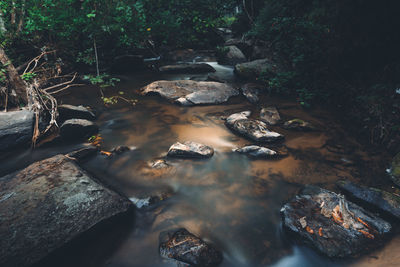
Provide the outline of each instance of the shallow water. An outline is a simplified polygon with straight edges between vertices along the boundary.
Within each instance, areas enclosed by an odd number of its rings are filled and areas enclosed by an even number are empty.
[[[210,106],[183,107],[172,104],[156,96],[143,97],[136,94],[138,89],[154,80],[171,79],[205,78],[205,75],[163,75],[148,73],[122,76],[122,82],[117,88],[105,90],[108,96],[123,91],[125,97],[138,99],[138,104],[132,107],[123,102],[107,108],[102,105],[97,88],[90,87],[73,89],[61,97],[64,103],[89,105],[97,109],[100,134],[103,139],[102,150],[110,150],[119,144],[135,148],[124,154],[110,158],[100,155],[84,164],[84,168],[100,178],[130,198],[143,198],[156,195],[163,195],[164,200],[148,208],[135,211],[135,220],[120,227],[112,228],[88,241],[73,258],[64,254],[58,262],[60,266],[130,266],[176,266],[162,260],[158,253],[158,237],[160,232],[173,228],[184,227],[194,234],[217,245],[224,252],[224,260],[221,266],[273,266],[277,267],[302,266],[341,266],[345,265],[364,266],[393,266],[400,263],[398,256],[400,238],[394,239],[383,248],[356,261],[332,261],[307,248],[291,243],[282,231],[279,211],[282,205],[293,197],[304,184],[317,184],[329,189],[334,189],[333,183],[340,178],[347,178],[356,181],[373,179],[373,173],[365,170],[370,160],[360,145],[347,134],[328,112],[321,109],[306,111],[290,100],[265,96],[263,103],[276,106],[284,119],[301,118],[318,126],[321,131],[313,132],[291,132],[278,127],[271,128],[285,135],[289,156],[279,160],[252,160],[243,155],[233,153],[231,149],[253,143],[236,135],[226,128],[221,118],[237,111],[251,110],[256,118],[260,108],[247,103],[243,97],[236,97],[224,105]],[[199,142],[215,147],[215,156],[206,160],[166,160],[172,167],[162,170],[152,170],[148,163],[164,156],[170,145],[177,141],[183,142],[187,140]],[[73,144],[42,147],[33,152],[26,151],[19,156],[6,161],[0,172],[6,172],[44,157],[73,149]],[[211,63],[217,70],[217,74],[233,82],[232,68]],[[343,153],[333,153],[329,146],[331,144],[345,148]]]

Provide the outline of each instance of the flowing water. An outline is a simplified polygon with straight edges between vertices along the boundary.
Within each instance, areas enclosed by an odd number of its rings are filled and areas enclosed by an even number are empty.
[[[151,196],[162,196],[162,200],[151,206],[135,211],[134,220],[112,225],[102,232],[98,232],[72,253],[61,253],[56,261],[58,266],[176,266],[164,261],[158,255],[158,237],[160,232],[173,228],[184,227],[194,234],[213,243],[224,252],[224,260],[221,266],[341,266],[345,265],[368,266],[394,266],[399,262],[400,238],[394,239],[383,248],[356,261],[332,261],[307,248],[292,243],[282,231],[280,213],[281,206],[293,197],[304,184],[316,184],[332,190],[335,180],[346,178],[356,181],[373,179],[373,175],[368,169],[371,159],[334,119],[329,112],[322,109],[306,111],[290,100],[267,96],[262,100],[263,105],[275,105],[284,119],[301,118],[311,122],[322,130],[315,132],[291,132],[275,126],[271,129],[286,135],[285,144],[290,156],[277,160],[252,160],[243,155],[233,153],[231,149],[252,143],[228,131],[221,118],[237,111],[252,110],[254,118],[258,116],[260,107],[250,105],[242,96],[231,99],[226,105],[183,107],[168,102],[156,96],[140,96],[136,93],[139,88],[155,80],[174,79],[204,78],[204,75],[163,75],[151,73],[139,73],[120,77],[122,81],[115,89],[106,89],[106,94],[110,96],[123,93],[124,97],[138,99],[137,106],[130,106],[122,101],[112,107],[104,107],[100,99],[98,88],[90,87],[72,89],[62,96],[63,103],[89,105],[97,110],[103,150],[110,150],[116,146],[123,145],[133,148],[129,152],[111,157],[100,155],[85,163],[83,167],[131,199],[141,199]],[[154,170],[149,165],[152,161],[164,157],[170,145],[178,141],[182,142],[187,140],[195,141],[215,147],[215,156],[206,160],[167,159],[170,168]],[[5,172],[57,153],[72,150],[77,144],[56,144],[41,147],[33,152],[26,151],[6,161],[0,172]],[[211,63],[217,70],[217,74],[233,82],[233,68]]]

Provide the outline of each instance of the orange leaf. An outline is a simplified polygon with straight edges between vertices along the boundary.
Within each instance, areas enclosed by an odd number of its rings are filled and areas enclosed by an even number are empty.
[[[306,230],[307,232],[311,234],[314,234],[314,231],[308,226],[307,225]]]
[[[113,154],[110,152],[104,151],[100,151],[100,153],[107,156],[111,156]]]
[[[319,228],[318,234],[320,234],[318,235],[322,237],[323,236],[322,229],[323,228]]]
[[[361,230],[357,230],[360,232],[366,237],[370,239],[374,239],[374,235],[373,235],[368,232]]]

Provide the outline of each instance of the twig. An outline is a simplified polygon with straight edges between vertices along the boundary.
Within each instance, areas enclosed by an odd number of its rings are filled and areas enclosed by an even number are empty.
[[[71,83],[75,80],[77,73],[75,73],[72,79],[69,81],[62,83],[54,85],[44,89],[41,90],[46,91],[56,88],[57,88],[61,86],[66,85]]]
[[[48,92],[48,94],[52,95],[58,93],[67,89],[71,87],[84,86],[84,84],[70,84],[58,90],[52,92]]]

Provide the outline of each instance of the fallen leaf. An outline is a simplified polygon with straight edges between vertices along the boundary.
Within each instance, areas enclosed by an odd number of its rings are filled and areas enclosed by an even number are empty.
[[[307,225],[306,230],[307,232],[311,234],[314,234],[314,231],[308,226]]]
[[[321,238],[323,236],[322,229],[323,228],[319,228],[318,233]]]
[[[370,239],[374,239],[374,235],[373,235],[366,231],[361,230],[357,230],[364,235],[366,237]]]
[[[99,152],[103,155],[110,156],[113,154],[110,152],[104,151],[101,151]]]

